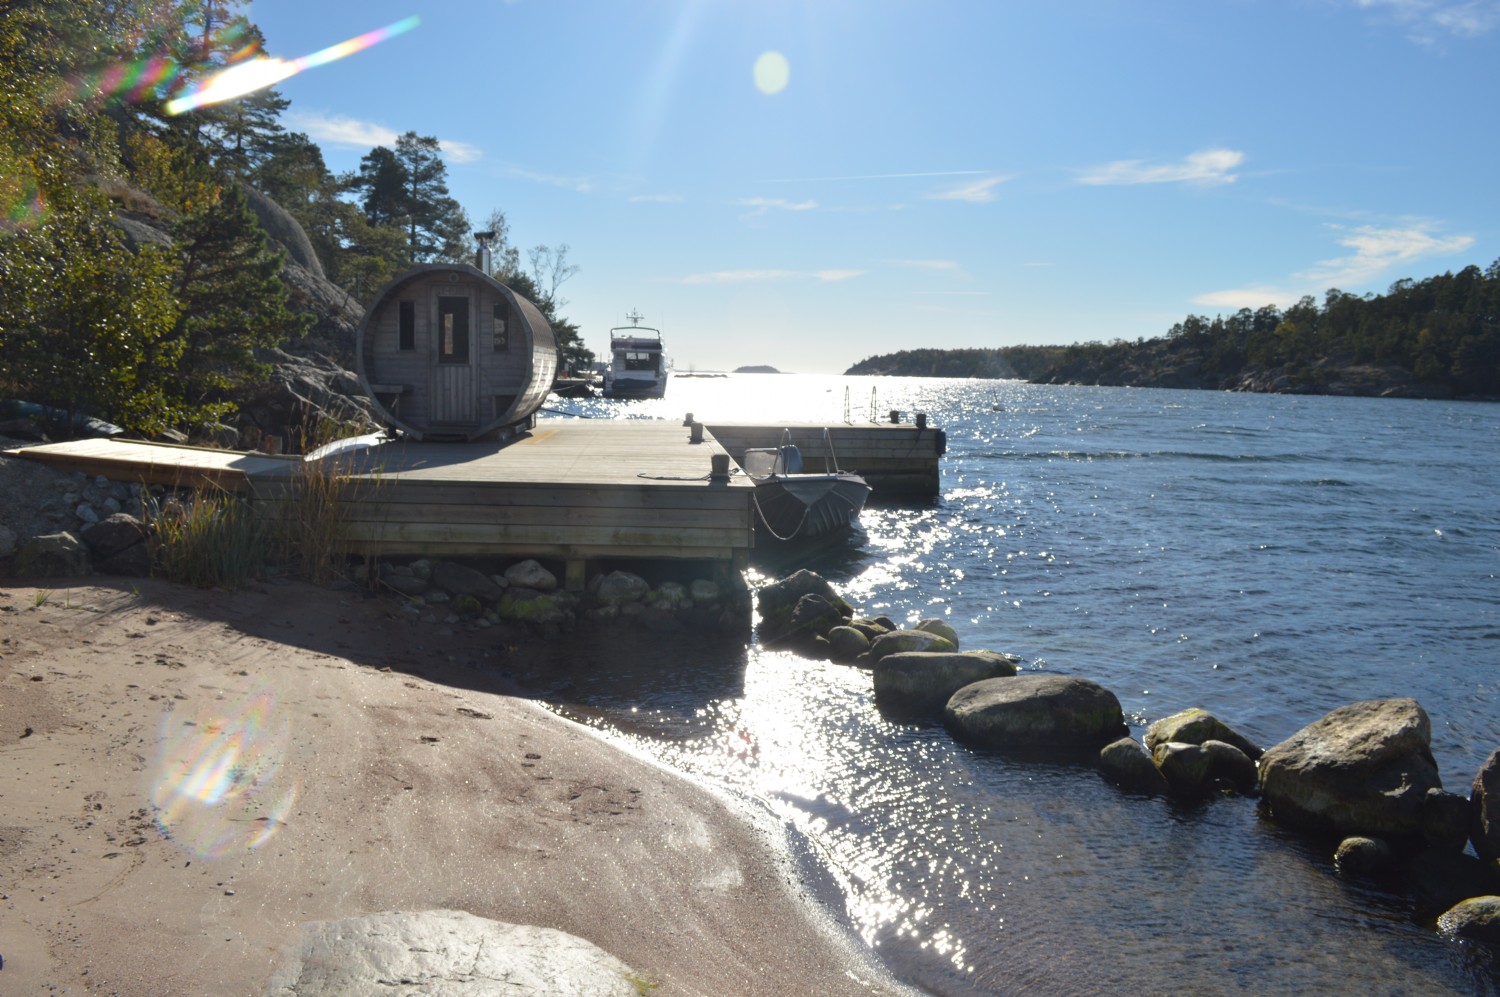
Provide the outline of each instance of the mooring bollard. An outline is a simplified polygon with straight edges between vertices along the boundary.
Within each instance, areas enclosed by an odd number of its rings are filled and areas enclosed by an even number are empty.
[[[892,424],[899,424],[901,420],[901,412],[898,410],[890,410],[889,415],[889,422]]]
[[[699,444],[703,442],[704,430],[703,424],[698,422],[692,422],[690,425],[690,442],[694,444]]]
[[[685,426],[691,426],[694,422],[694,413],[688,411],[682,424]]]
[[[717,482],[728,482],[730,475],[729,467],[730,459],[728,453],[716,453],[711,455],[711,466],[710,481]]]
[[[927,414],[924,412],[917,412],[915,415],[915,423],[918,430],[924,430],[927,426]]]

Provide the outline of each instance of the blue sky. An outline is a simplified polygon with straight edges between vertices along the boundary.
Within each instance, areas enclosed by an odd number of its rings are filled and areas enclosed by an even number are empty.
[[[1189,313],[1212,315],[1339,290],[1356,294],[1500,258],[1500,131],[1493,107],[1500,88],[1500,0],[1058,0],[1049,4],[988,0],[433,0],[429,3],[255,0],[249,11],[273,55],[291,59],[417,13],[418,28],[279,84],[292,104],[286,124],[315,138],[336,172],[408,129],[443,141],[451,191],[477,223],[501,208],[518,246],[567,244],[578,272],[561,290],[567,315],[597,352],[632,307],[661,329],[680,369],[717,370],[758,363],[798,372],[837,372],[870,355],[917,347],[989,347],[1159,336]]]

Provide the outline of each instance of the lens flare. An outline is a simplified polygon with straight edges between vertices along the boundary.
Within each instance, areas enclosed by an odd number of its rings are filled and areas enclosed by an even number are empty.
[[[165,106],[168,113],[176,115],[195,108],[236,98],[280,82],[298,73],[351,55],[416,27],[421,20],[415,15],[357,36],[298,59],[286,60],[274,57],[256,56],[235,64],[207,78],[192,90],[167,102]]]
[[[270,689],[252,691],[228,709],[201,713],[196,719],[182,719],[180,712],[168,712],[163,719],[163,734],[156,760],[148,771],[148,791],[163,835],[203,858],[219,857],[236,850],[252,850],[268,842],[282,827],[301,787],[297,778],[279,778],[289,736],[288,722],[276,715],[276,696]]]
[[[786,57],[779,52],[767,51],[757,58],[753,67],[753,77],[756,88],[765,95],[773,95],[782,91],[789,84],[790,68]]]

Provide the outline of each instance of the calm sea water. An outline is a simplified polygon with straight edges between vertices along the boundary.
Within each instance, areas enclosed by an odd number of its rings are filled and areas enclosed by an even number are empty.
[[[958,380],[745,375],[675,380],[662,402],[569,401],[566,409],[596,417],[844,422],[892,410],[923,411],[949,434],[940,497],[929,505],[875,505],[862,515],[863,532],[815,564],[860,610],[909,622],[933,616],[949,619],[967,646],[1020,654],[1029,670],[1090,677],[1116,692],[1138,737],[1149,722],[1188,707],[1205,707],[1267,748],[1340,704],[1371,698],[1414,695],[1433,719],[1433,749],[1447,788],[1463,793],[1500,733],[1500,405],[1049,386]],[[1316,992],[1380,994],[1500,993],[1496,954],[1439,938],[1405,894],[1334,877],[1327,844],[1284,832],[1259,817],[1255,801],[1227,796],[1192,805],[1124,795],[1085,765],[1025,761],[974,752],[951,741],[940,726],[887,723],[874,708],[868,672],[765,650],[755,644],[623,660],[613,649],[578,649],[567,668],[527,678],[545,701],[690,775],[752,800],[799,833],[847,921],[901,977],[935,994],[1298,994]]]

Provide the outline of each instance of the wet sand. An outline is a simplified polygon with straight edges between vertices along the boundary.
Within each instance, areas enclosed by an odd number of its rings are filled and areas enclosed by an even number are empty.
[[[704,789],[518,697],[506,695],[494,662],[549,653],[543,641],[507,645],[497,631],[408,624],[393,617],[391,602],[299,584],[273,585],[246,592],[197,591],[155,581],[113,583],[90,578],[87,585],[0,585],[0,993],[259,994],[298,940],[300,924],[390,910],[458,909],[495,920],[560,929],[593,942],[631,966],[660,995],[904,993],[824,914],[786,856],[785,842]]]

